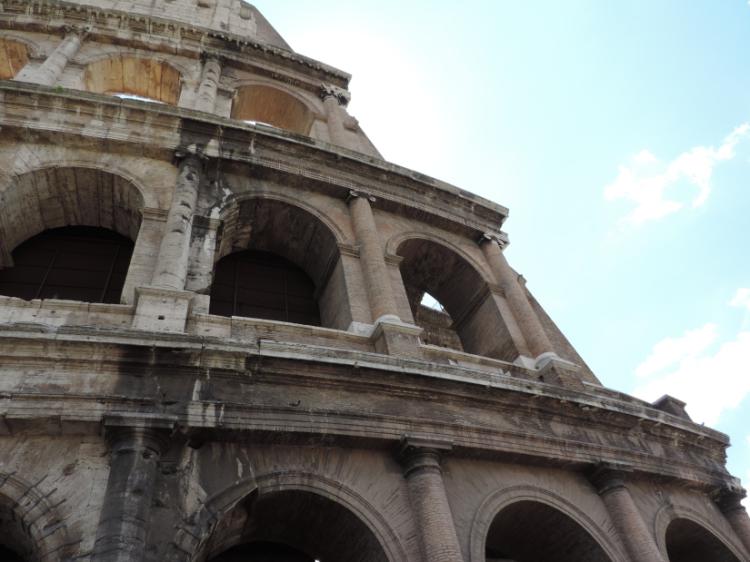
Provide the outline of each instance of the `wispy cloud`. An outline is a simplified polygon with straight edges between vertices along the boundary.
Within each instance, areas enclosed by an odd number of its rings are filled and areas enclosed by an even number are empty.
[[[619,167],[617,178],[604,188],[604,198],[611,201],[623,199],[632,202],[636,207],[624,218],[624,222],[636,225],[649,221],[658,219],[681,210],[688,204],[695,208],[704,204],[711,193],[711,181],[714,169],[718,163],[731,160],[735,157],[737,145],[750,135],[750,123],[745,123],[734,129],[718,147],[710,146],[698,146],[685,151],[669,162],[663,162],[652,153],[644,149],[632,157],[628,163]],[[689,192],[684,186],[690,186]]]
[[[686,402],[688,412],[695,421],[713,425],[717,423],[724,412],[738,407],[750,394],[750,379],[747,358],[750,354],[750,330],[739,329],[730,337],[721,337],[719,326],[714,323],[707,323],[701,327],[686,331],[678,336],[665,338],[654,345],[650,353],[636,369],[638,382],[633,394],[651,402],[665,394],[670,394]],[[728,304],[734,307],[750,309],[750,289],[740,287]],[[750,435],[747,441],[750,446]]]
[[[695,421],[713,425],[718,422],[723,412],[736,408],[750,393],[750,379],[748,375],[747,358],[750,353],[750,332],[741,331],[733,338],[711,349],[716,341],[715,327],[709,324],[698,330],[685,333],[681,338],[670,338],[655,345],[652,354],[637,370],[648,373],[633,394],[651,402],[665,394],[673,395],[687,403],[687,410]],[[695,333],[702,334],[705,339],[699,341],[700,350],[690,350],[688,342],[699,340]],[[658,348],[670,350],[661,356]],[[675,353],[677,349],[683,350],[682,356]]]
[[[746,308],[750,312],[750,288],[741,288],[737,290],[734,296],[730,302],[731,306],[742,308]]]
[[[669,337],[657,343],[653,348],[650,354],[636,369],[636,376],[641,377],[646,377],[656,374],[683,362],[698,357],[718,339],[718,329],[717,325],[710,323],[698,329],[687,331],[684,335],[675,338]]]

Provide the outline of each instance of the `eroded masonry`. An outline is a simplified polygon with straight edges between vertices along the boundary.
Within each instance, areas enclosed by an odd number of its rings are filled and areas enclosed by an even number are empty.
[[[740,502],[745,492],[725,468],[726,435],[692,423],[680,401],[666,396],[653,405],[603,387],[504,258],[506,208],[383,159],[347,109],[349,74],[295,53],[254,7],[240,0],[4,0],[0,1],[0,559],[6,561],[505,562],[740,562],[750,560],[750,520]]]

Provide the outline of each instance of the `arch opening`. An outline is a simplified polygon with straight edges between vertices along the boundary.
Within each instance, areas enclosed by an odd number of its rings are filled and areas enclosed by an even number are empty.
[[[4,191],[0,191],[0,275],[4,293],[23,298],[64,298],[94,302],[119,302],[115,298],[121,291],[120,278],[127,269],[141,222],[140,211],[143,207],[143,198],[138,188],[125,178],[95,169],[73,168],[47,168],[21,175]]]
[[[489,528],[485,545],[486,562],[611,562],[610,558],[599,544],[580,524],[564,513],[544,503],[526,500],[510,504],[496,515]]]
[[[20,42],[8,39],[0,38],[0,79],[4,80],[9,79],[13,79],[28,62],[28,50],[26,45]]]
[[[175,68],[164,62],[152,59],[124,55],[111,57],[90,63],[86,68],[84,74],[84,85],[86,90],[97,93],[116,95],[120,97],[130,96],[130,99],[139,99],[177,105],[181,90],[181,75]]]
[[[13,508],[13,505],[10,499],[0,495],[0,560],[7,562],[25,562],[36,558],[36,554],[33,541],[28,535],[24,527],[24,523]]]
[[[312,325],[320,325],[320,313],[315,293],[315,285],[303,270],[288,260],[273,253],[248,250],[233,253],[223,258],[217,263],[211,290],[210,313],[225,316],[235,316],[250,317]]]
[[[349,509],[333,500],[313,492],[294,490],[282,490],[259,495],[239,505],[220,522],[208,542],[208,560],[212,562],[237,562],[250,560],[262,562],[388,562],[388,558],[375,535],[363,521]]]
[[[739,562],[739,560],[716,536],[700,525],[690,520],[682,518],[677,518],[670,523],[666,532],[666,545],[669,562]]]
[[[219,246],[219,260],[215,265],[211,293],[210,312],[214,314],[256,317],[346,330],[351,320],[345,287],[344,272],[336,239],[328,226],[310,212],[281,201],[259,198],[253,198],[234,204],[225,213],[224,231]]]
[[[403,257],[400,268],[411,310],[416,323],[425,330],[422,339],[427,343],[460,350],[473,354],[513,361],[518,354],[501,316],[493,294],[480,274],[467,260],[451,249],[435,241],[418,238],[410,238],[401,243],[396,253]],[[423,305],[424,294],[428,294],[440,304],[442,310]]]
[[[262,85],[242,86],[236,91],[232,107],[231,116],[234,119],[265,124],[308,136],[313,122],[313,114],[305,104],[295,97],[283,91],[273,87]]]
[[[100,303],[119,303],[134,245],[128,238],[103,228],[73,226],[47,230],[22,243],[12,253],[14,266],[0,270],[0,294],[29,300],[51,298]]]

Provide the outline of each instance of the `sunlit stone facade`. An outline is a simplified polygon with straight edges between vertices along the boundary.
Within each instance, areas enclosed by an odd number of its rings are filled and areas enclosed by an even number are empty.
[[[744,492],[725,469],[726,435],[692,423],[680,402],[667,396],[653,405],[603,387],[506,261],[505,208],[433,178],[386,162],[347,110],[349,74],[293,52],[255,7],[240,0],[1,0],[0,16],[0,559],[12,561],[500,562],[717,562],[750,560],[750,520],[739,502]],[[426,293],[442,306],[422,305]]]

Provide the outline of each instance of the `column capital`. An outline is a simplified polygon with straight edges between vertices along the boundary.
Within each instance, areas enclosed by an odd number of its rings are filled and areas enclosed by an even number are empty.
[[[210,62],[214,62],[218,64],[223,67],[227,63],[227,58],[221,54],[204,51],[200,52],[200,60],[203,65]]]
[[[113,454],[139,449],[148,450],[152,455],[160,456],[167,448],[176,424],[176,417],[116,415],[104,417],[103,424],[104,434]]]
[[[628,472],[629,473],[633,471],[629,465],[616,463],[601,463],[592,469],[588,474],[588,479],[595,487],[599,495],[603,495],[613,490],[627,487],[625,483]]]
[[[744,510],[745,509],[741,502],[747,496],[747,492],[736,482],[731,482],[723,485],[714,490],[711,495],[713,500],[716,504],[722,513],[727,514],[732,512]]]
[[[346,107],[351,99],[351,94],[345,89],[326,83],[321,83],[319,94],[320,98],[325,101],[328,98],[333,98],[337,101],[339,105]]]
[[[185,148],[178,148],[174,150],[173,157],[173,161],[174,165],[178,166],[184,163],[188,163],[190,165],[198,166],[202,169],[203,162],[209,159],[200,149],[196,149],[193,144],[189,147]]]
[[[453,447],[451,442],[441,440],[405,435],[400,442],[398,452],[398,458],[403,468],[404,475],[408,476],[413,473],[417,472],[430,471],[441,473],[441,459],[444,454],[451,451]]]
[[[66,37],[70,35],[77,35],[80,39],[84,39],[93,29],[91,25],[75,25],[68,24],[61,26],[65,36]]]
[[[500,231],[497,232],[486,232],[481,235],[478,241],[478,243],[480,246],[485,243],[492,242],[496,243],[503,251],[510,243],[509,237],[506,232]]]
[[[378,200],[373,196],[363,192],[354,190],[350,190],[347,195],[346,202],[349,203],[357,198],[361,198],[366,199],[369,203],[374,203]]]

